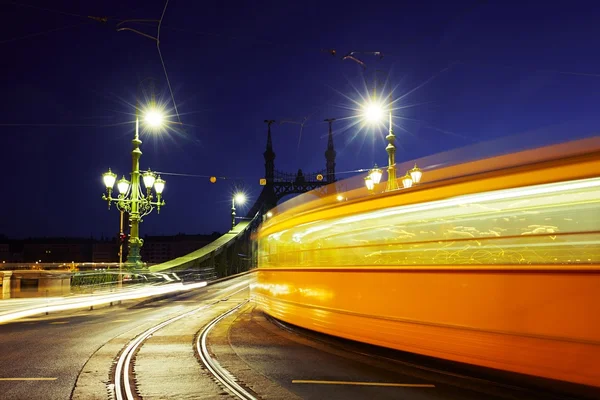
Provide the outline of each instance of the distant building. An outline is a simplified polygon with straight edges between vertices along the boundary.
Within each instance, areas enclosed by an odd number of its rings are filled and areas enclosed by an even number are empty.
[[[11,262],[12,258],[12,256],[10,252],[10,245],[7,243],[0,243],[0,263],[4,263]]]
[[[92,262],[100,263],[107,262],[105,263],[119,262],[119,257],[118,253],[119,251],[119,247],[114,239],[110,240],[98,241],[93,243],[92,254]],[[126,245],[124,245],[124,255],[123,260],[125,260],[126,250]]]
[[[8,262],[12,259],[10,249],[10,245],[7,243],[0,243],[0,263],[4,262]]]
[[[23,262],[33,262],[38,261],[42,263],[79,262],[85,262],[91,260],[92,256],[93,239],[73,238],[32,238],[23,241]]]
[[[119,246],[116,238],[98,240],[90,238],[31,238],[19,240],[0,238],[0,262],[13,263],[69,263],[73,262],[78,263],[87,262],[106,263],[119,261]],[[192,235],[180,234],[172,236],[146,236],[141,252],[143,261],[149,264],[161,263],[184,255],[192,252],[215,240],[221,235],[215,232],[210,235]],[[127,243],[123,244],[123,263],[127,257]]]

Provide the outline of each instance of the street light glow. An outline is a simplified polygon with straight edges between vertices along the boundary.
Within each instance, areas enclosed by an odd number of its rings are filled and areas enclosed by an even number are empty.
[[[371,178],[374,184],[376,185],[380,183],[382,176],[382,170],[378,168],[376,164],[375,164],[374,168],[369,171],[369,175]]]
[[[240,204],[240,205],[245,203],[246,199],[246,196],[242,193],[237,193],[234,197],[235,203]]]
[[[364,178],[365,184],[368,190],[371,191],[374,189],[374,182],[371,176],[369,174],[368,176]]]
[[[128,191],[130,186],[130,183],[124,176],[118,181],[117,186],[120,194],[121,194],[125,195]]]
[[[159,196],[159,199],[165,187],[166,181],[162,179],[161,180],[160,174],[157,179],[154,182],[154,188],[156,192]]]
[[[402,179],[402,183],[404,188],[408,188],[412,187],[413,183],[413,181],[410,175],[410,174],[407,173]]]
[[[153,186],[155,182],[156,178],[155,174],[149,169],[149,170],[143,173],[143,180],[144,184],[147,189],[151,189]]]
[[[104,173],[103,176],[103,180],[106,187],[107,188],[112,190],[114,186],[116,179],[117,175],[110,170],[110,167],[108,171],[109,172]]]
[[[362,117],[368,122],[373,124],[375,123],[379,123],[383,122],[385,115],[385,108],[383,104],[379,101],[375,99],[370,99],[363,107],[363,112]]]
[[[410,177],[411,175],[412,181],[416,184],[418,184],[420,182],[422,175],[422,171],[418,168],[416,164],[415,164],[414,168],[409,171]]]
[[[145,112],[144,120],[147,125],[152,128],[158,128],[162,126],[165,118],[164,117],[164,113],[160,110],[155,108],[149,110]]]

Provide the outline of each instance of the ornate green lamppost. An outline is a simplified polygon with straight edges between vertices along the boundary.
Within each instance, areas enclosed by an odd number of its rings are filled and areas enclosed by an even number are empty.
[[[388,113],[388,134],[386,137],[387,142],[386,151],[388,154],[388,165],[387,170],[388,178],[385,191],[392,191],[400,188],[397,181],[395,156],[396,150],[395,142],[396,138],[393,132],[392,107],[391,97],[387,105],[376,97],[375,93],[363,106],[362,118],[372,124],[380,124]],[[422,172],[415,163],[414,168],[407,172],[402,178],[403,188],[408,188],[420,182],[422,176]],[[368,190],[371,192],[380,181],[383,172],[376,166],[368,172],[370,173],[365,178],[365,184]]]
[[[142,154],[140,147],[142,142],[139,138],[139,119],[136,112],[135,136],[133,140],[131,182],[123,176],[117,183],[119,194],[116,198],[111,196],[117,175],[110,170],[102,175],[107,192],[102,196],[107,203],[110,210],[111,203],[115,203],[119,211],[129,214],[130,230],[128,245],[128,253],[126,265],[131,268],[143,268],[144,264],[141,259],[140,251],[144,241],[139,236],[139,224],[144,216],[148,215],[156,207],[158,214],[161,207],[165,205],[162,195],[166,182],[150,170],[140,173],[139,161]],[[164,117],[158,110],[149,110],[145,115],[145,123],[154,129],[162,126]],[[146,189],[145,194],[140,183],[140,175]],[[156,195],[156,201],[153,192],[153,188]]]

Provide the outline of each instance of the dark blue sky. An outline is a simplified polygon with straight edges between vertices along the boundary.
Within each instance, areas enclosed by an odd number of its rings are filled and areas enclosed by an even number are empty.
[[[597,2],[481,1],[368,1],[250,1],[204,2],[171,0],[162,23],[160,46],[183,125],[161,137],[143,136],[141,167],[173,173],[229,177],[212,185],[207,178],[166,175],[166,208],[145,218],[141,234],[207,233],[228,230],[231,192],[236,185],[246,190],[254,201],[260,191],[258,180],[264,175],[265,119],[300,121],[308,117],[299,142],[300,125],[285,123],[272,126],[277,170],[310,172],[324,168],[327,126],[323,118],[349,118],[356,114],[351,99],[359,99],[372,84],[376,71],[398,99],[395,117],[399,162],[502,137],[513,137],[505,143],[519,147],[519,135],[535,131],[553,141],[597,132],[600,100],[600,26],[597,22],[600,6]],[[0,215],[0,233],[11,237],[112,235],[118,230],[118,211],[106,211],[101,174],[109,167],[119,174],[128,174],[137,83],[148,76],[156,78],[159,97],[170,102],[169,91],[155,42],[129,31],[116,32],[116,24],[123,19],[159,19],[164,1],[0,1],[4,23],[0,27],[0,46],[3,96],[0,111],[1,168],[3,173]],[[338,172],[387,164],[383,135],[349,126],[356,120],[348,119],[334,123]],[[367,67],[340,57],[351,51],[381,51],[385,57],[357,54]],[[157,24],[127,25],[154,36]],[[110,17],[106,24],[90,20],[87,16]],[[320,49],[336,49],[336,58]]]

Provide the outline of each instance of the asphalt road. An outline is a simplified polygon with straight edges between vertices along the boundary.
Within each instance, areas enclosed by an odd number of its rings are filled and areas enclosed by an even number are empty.
[[[138,333],[171,316],[188,311],[230,291],[233,285],[247,284],[251,278],[244,276],[232,280],[223,282],[166,299],[142,303],[131,301],[108,307],[43,315],[0,325],[0,396],[3,400],[26,399],[65,400],[71,397],[78,375],[88,360],[97,350],[110,341],[120,337],[123,346]],[[109,380],[109,369],[102,374]],[[106,398],[106,391],[97,394]]]
[[[248,298],[247,286],[255,277],[247,275],[167,298],[141,302],[131,301],[110,307],[44,315],[0,325],[0,396],[3,400],[30,399],[110,399],[110,371],[119,352],[137,335],[169,318],[207,305],[211,305],[156,332],[145,342],[135,357],[134,369],[138,393],[145,399],[224,399],[233,398],[209,374],[200,364],[195,353],[195,343],[198,332],[212,319]],[[451,364],[441,372],[412,358],[386,352],[373,353],[366,347],[282,326],[249,304],[220,323],[209,334],[209,349],[221,365],[237,378],[239,383],[263,399],[458,399],[462,400],[493,399],[543,400],[572,398],[576,396],[554,396],[552,392],[526,390],[514,385],[467,375],[464,370],[453,370]]]
[[[421,362],[418,357],[338,339],[283,325],[273,320],[250,304],[242,312],[224,320],[222,326],[208,340],[218,361],[260,398],[341,399],[458,399],[462,400],[491,399],[540,400],[586,398],[595,399],[600,397],[600,391],[584,390],[576,394],[568,394],[553,387],[543,387],[548,382],[532,381],[526,377],[517,377],[526,385],[515,384],[516,377],[505,374],[491,374],[487,371],[475,367],[469,368],[474,375],[465,374],[465,370],[455,363],[445,362],[441,369],[439,363]],[[273,397],[271,391],[274,386],[279,386],[279,397]],[[252,369],[252,373],[247,373],[248,367]]]

